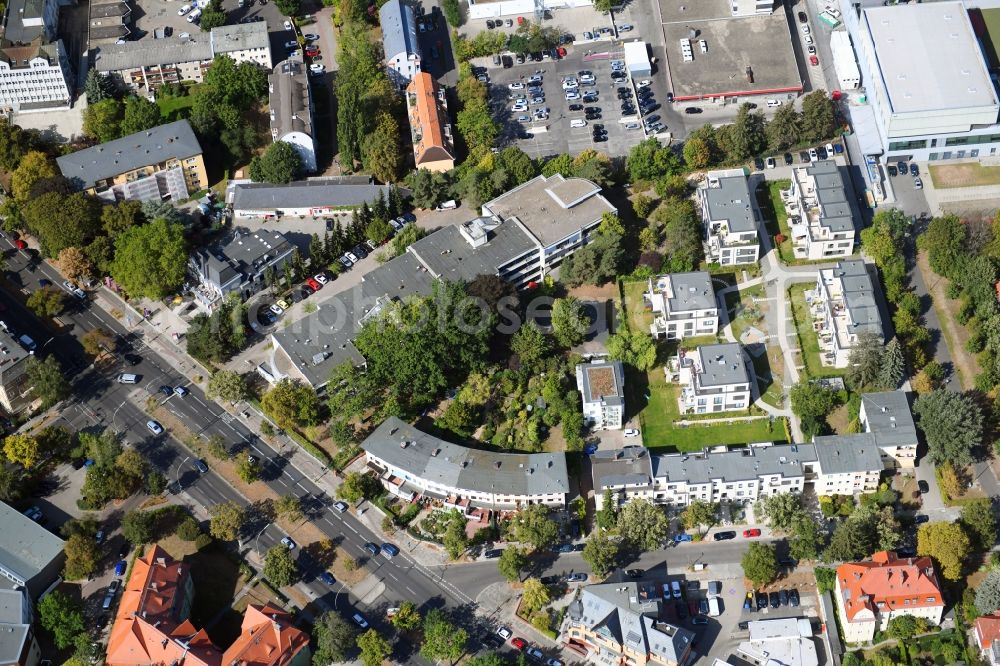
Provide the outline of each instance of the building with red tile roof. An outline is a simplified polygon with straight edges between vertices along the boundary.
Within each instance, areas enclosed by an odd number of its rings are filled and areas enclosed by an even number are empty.
[[[871,641],[876,630],[884,631],[892,618],[907,615],[926,618],[933,625],[940,625],[944,607],[943,597],[930,557],[899,558],[891,550],[874,553],[870,561],[842,564],[836,571],[836,601],[844,639],[848,643]]]
[[[242,626],[242,633],[237,639],[224,653],[222,663],[228,666],[308,666],[310,662],[309,637],[306,633],[292,626],[290,614],[270,604],[261,606],[251,605],[247,607]]]
[[[453,169],[455,162],[451,127],[448,121],[447,108],[444,91],[438,87],[431,75],[426,72],[417,72],[406,89],[407,105],[416,169],[424,168],[438,173]]]
[[[153,545],[144,556],[136,559],[130,576],[124,588],[107,647],[106,666],[244,666],[309,666],[308,635],[291,625],[291,617],[284,611],[273,606],[248,606],[242,626],[242,633],[224,653],[211,641],[204,629],[197,629],[189,619],[194,591],[189,565],[173,560],[161,547]]]
[[[984,661],[994,666],[1000,665],[1000,610],[989,615],[977,618],[973,627],[974,636]]]

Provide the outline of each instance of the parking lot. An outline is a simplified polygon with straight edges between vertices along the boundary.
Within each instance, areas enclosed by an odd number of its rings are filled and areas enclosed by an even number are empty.
[[[526,58],[522,65],[515,60],[509,69],[488,62],[487,71],[490,77],[490,96],[496,118],[501,126],[502,142],[506,145],[516,145],[534,158],[547,157],[563,153],[576,154],[587,148],[595,148],[612,155],[624,155],[646,136],[639,121],[633,83],[626,78],[623,82],[612,81],[612,62],[624,59],[621,50],[590,53],[586,47],[567,45],[566,57],[555,60],[546,58],[539,62]],[[541,88],[545,101],[532,104],[527,88],[528,80],[535,74],[542,76]],[[650,76],[653,103],[660,106],[667,97],[662,77]],[[618,89],[626,90],[636,111],[628,115],[623,114]],[[521,96],[529,102],[526,110],[512,111],[515,100]],[[580,86],[563,89],[563,79],[576,79]],[[581,72],[592,72],[594,83],[587,85],[581,78]],[[594,125],[603,125],[603,140],[595,140]],[[537,109],[547,109],[547,117],[534,115]],[[567,92],[576,92],[580,99],[567,99]],[[658,107],[650,112],[654,115],[663,115]],[[526,87],[513,90],[509,88],[511,84]]]

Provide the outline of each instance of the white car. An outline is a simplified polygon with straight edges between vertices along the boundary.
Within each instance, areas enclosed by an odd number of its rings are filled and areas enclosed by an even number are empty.
[[[768,157],[766,161],[766,168],[768,169],[772,169],[776,168],[776,161],[774,157]]]
[[[596,82],[596,78],[592,75],[588,74],[586,75],[582,75],[579,79],[580,83],[584,84],[584,85],[588,84],[592,84]]]
[[[565,93],[565,99],[568,101],[573,101],[581,99],[581,97],[579,93],[575,91],[569,91]]]
[[[644,79],[637,82],[636,85],[639,88],[643,88],[647,87],[651,85],[651,81],[649,80]]]
[[[572,78],[567,78],[562,83],[562,88],[565,90],[573,89],[578,87],[578,83],[576,79]]]
[[[521,115],[517,117],[517,122],[526,123],[526,122],[530,122],[530,117],[526,115]]]
[[[630,24],[623,24],[619,26],[618,27],[618,31],[619,33],[624,32],[629,32],[633,30],[633,26]]]
[[[288,550],[292,550],[296,548],[295,543],[290,537],[286,536],[281,539],[281,544],[285,546]]]
[[[818,160],[818,153],[816,149],[814,148],[810,148],[809,150],[809,154],[810,162],[814,162]]]
[[[282,315],[284,311],[281,307],[276,304],[271,304],[268,309],[273,313],[278,316]]]
[[[637,429],[629,428],[631,429],[625,429],[623,433],[625,437],[637,437],[641,432]]]
[[[163,433],[163,429],[161,425],[157,421],[153,420],[149,420],[146,425],[149,430],[155,435],[159,435]]]
[[[542,83],[543,79],[542,75],[538,74],[533,74],[528,79],[528,84],[537,83]]]
[[[357,256],[351,252],[349,252],[345,253],[345,255],[352,264],[356,264],[359,260]]]
[[[319,63],[312,63],[309,67],[311,73],[316,74],[321,74],[325,73],[325,66]]]
[[[505,626],[501,626],[496,630],[497,635],[504,639],[505,641],[510,639],[513,635],[511,629]]]
[[[187,17],[186,22],[193,23],[199,19],[202,13],[201,9],[194,9],[194,11],[190,13]]]
[[[827,143],[825,147],[827,152],[828,157],[832,159],[835,153],[833,144],[831,143]]]
[[[315,275],[314,278],[318,283],[323,284],[327,284],[328,280],[328,279],[325,274],[321,273]]]
[[[770,99],[766,101],[767,108],[774,108],[778,107],[782,105],[782,101],[775,99]]]
[[[294,29],[292,23],[288,20],[283,21],[283,26],[285,30],[292,30]]]
[[[519,102],[511,106],[511,111],[515,113],[527,111],[528,107],[526,103]]]
[[[290,50],[299,48],[298,47],[298,42],[293,40],[285,43],[284,46],[285,48]]]
[[[804,40],[807,45],[811,45],[815,42],[814,41],[812,36],[807,34],[806,36],[805,34]]]
[[[808,24],[802,26],[802,33],[805,35],[809,35],[811,32],[810,28]]]
[[[508,84],[508,88],[511,90],[520,90],[525,88],[524,84],[520,82],[515,82]]]
[[[186,4],[178,9],[177,13],[179,16],[183,16],[190,12],[192,8],[190,4]]]

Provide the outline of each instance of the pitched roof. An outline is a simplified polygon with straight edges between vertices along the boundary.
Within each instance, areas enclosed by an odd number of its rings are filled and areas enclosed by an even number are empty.
[[[386,59],[392,59],[402,54],[406,57],[421,54],[416,35],[417,29],[413,9],[399,0],[389,0],[379,9],[380,24],[382,31],[383,48]]]
[[[418,72],[407,87],[407,94],[413,96],[413,107],[414,111],[411,115],[411,125],[413,125],[415,116],[416,124],[420,131],[420,141],[414,141],[415,162],[418,166],[425,162],[455,159],[449,149],[449,141],[445,139],[444,129],[438,107],[437,87],[432,75],[427,72]]]
[[[106,661],[107,666],[140,666],[178,664],[189,666],[220,666],[222,656],[203,630],[197,630],[185,616],[189,610],[188,596],[190,587],[188,566],[173,560],[163,549],[155,545],[150,547],[145,556],[136,559],[129,579],[124,588],[108,643]]]
[[[984,650],[992,649],[995,641],[1000,641],[1000,611],[994,611],[992,614],[980,617],[975,620],[975,635],[981,649]]]
[[[927,557],[899,559],[892,551],[881,551],[874,554],[871,561],[847,563],[837,568],[836,575],[839,584],[844,614],[848,621],[853,621],[859,612],[867,610],[874,614],[893,611],[904,611],[908,608],[922,608],[943,606],[943,600],[931,559]]]
[[[268,77],[269,87],[270,126],[273,140],[277,141],[291,132],[300,132],[312,136],[311,93],[304,62],[290,58],[279,63]]]
[[[241,634],[225,652],[222,658],[222,664],[239,664],[239,666],[280,666],[289,663],[303,649],[308,647],[309,635],[292,625],[292,617],[286,612],[268,603],[262,606],[252,604],[247,607],[241,627]]]
[[[63,175],[79,189],[88,189],[98,181],[113,177],[139,168],[162,163],[174,159],[180,160],[202,154],[202,149],[188,121],[182,120],[159,126],[59,157],[56,161]]]
[[[26,583],[42,572],[55,559],[62,556],[64,541],[43,527],[5,503],[0,502],[0,534],[5,535],[0,541],[0,570],[11,579],[17,578]]]

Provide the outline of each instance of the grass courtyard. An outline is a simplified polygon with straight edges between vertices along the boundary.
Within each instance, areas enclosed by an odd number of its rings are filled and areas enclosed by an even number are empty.
[[[820,359],[820,351],[818,337],[813,328],[813,320],[805,299],[805,292],[813,288],[813,283],[791,285],[788,292],[800,347],[804,374],[806,378],[811,379],[826,377],[841,377],[847,374],[847,368],[840,369],[822,365]]]
[[[940,189],[993,185],[1000,184],[1000,166],[985,166],[977,162],[967,162],[969,163],[933,165],[928,166],[932,182],[935,188]]]
[[[766,182],[766,187],[758,187],[756,193],[758,206],[765,219],[765,225],[772,242],[779,233],[785,237],[782,243],[774,242],[780,260],[785,264],[794,263],[794,254],[787,215],[781,195],[781,190],[786,189],[792,184],[790,180],[785,179]]]

